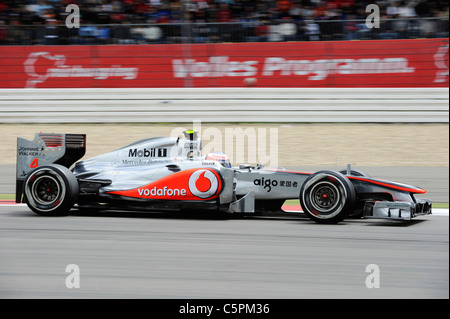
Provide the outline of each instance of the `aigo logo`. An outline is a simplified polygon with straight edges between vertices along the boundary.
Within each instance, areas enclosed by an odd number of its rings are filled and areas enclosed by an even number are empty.
[[[189,179],[189,189],[192,194],[198,197],[203,199],[208,198],[216,194],[219,186],[219,182],[218,178],[214,172],[208,169],[200,169],[202,170],[197,170],[193,173],[191,175]]]
[[[146,185],[132,189],[126,190],[110,191],[107,193],[132,198],[147,199],[170,200],[193,200],[193,201],[214,199],[219,195],[223,184],[219,172],[211,168],[194,168],[171,174]]]

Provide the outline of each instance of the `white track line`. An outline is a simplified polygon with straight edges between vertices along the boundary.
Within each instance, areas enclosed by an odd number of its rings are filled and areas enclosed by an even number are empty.
[[[432,209],[432,215],[437,216],[447,216],[448,218],[449,214],[449,209]]]
[[[449,209],[439,209],[437,208],[432,210],[432,215],[430,216],[444,216],[448,217],[449,215]],[[16,206],[22,207],[27,205],[25,204],[18,204],[12,203],[14,204],[0,204],[0,207],[18,207]],[[300,211],[292,211],[286,210],[286,212],[296,212],[298,213]]]

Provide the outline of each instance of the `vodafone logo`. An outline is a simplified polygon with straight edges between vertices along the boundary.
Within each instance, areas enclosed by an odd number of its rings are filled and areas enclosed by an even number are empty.
[[[218,196],[222,187],[222,181],[218,172],[212,169],[207,168],[203,169],[195,168],[172,174],[140,187],[126,190],[119,190],[109,191],[108,193],[127,197],[164,200],[181,200],[194,201],[209,200]]]
[[[192,194],[200,198],[208,198],[216,194],[219,187],[219,182],[217,177],[211,170],[201,169],[203,170],[198,170],[191,174],[189,181],[189,189]]]

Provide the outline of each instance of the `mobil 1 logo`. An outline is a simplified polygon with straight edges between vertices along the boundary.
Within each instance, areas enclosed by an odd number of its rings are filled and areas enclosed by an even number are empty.
[[[135,148],[133,149],[129,149],[128,156],[129,157],[135,158],[135,157],[139,158],[158,157],[167,157],[168,153],[168,152],[167,148],[152,148],[148,149],[144,148],[145,149],[139,149]]]

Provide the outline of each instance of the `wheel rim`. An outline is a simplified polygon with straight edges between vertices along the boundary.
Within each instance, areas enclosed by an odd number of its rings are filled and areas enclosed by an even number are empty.
[[[49,213],[59,208],[63,202],[66,195],[65,183],[61,176],[47,168],[42,168],[37,170],[29,177],[25,183],[25,188],[24,192],[27,199],[27,204],[32,209],[44,213]]]
[[[56,202],[60,197],[60,188],[59,184],[56,179],[50,176],[42,176],[37,178],[33,184],[32,189],[33,198],[35,199],[38,204],[43,205],[50,205]]]
[[[310,196],[310,202],[313,207],[317,212],[322,213],[329,213],[334,210],[339,203],[341,198],[339,190],[335,185],[327,181],[322,182],[318,183],[311,189]]]

